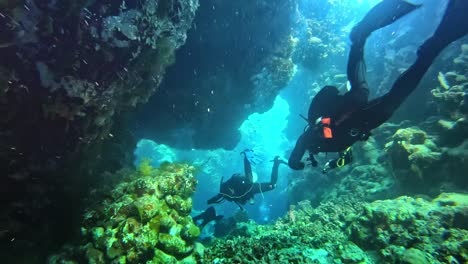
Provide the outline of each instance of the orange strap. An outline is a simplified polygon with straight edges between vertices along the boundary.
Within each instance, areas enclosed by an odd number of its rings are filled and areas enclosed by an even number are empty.
[[[323,127],[323,133],[325,138],[333,138],[332,132],[331,128],[327,127]]]
[[[331,122],[331,118],[329,117],[327,118],[322,118],[321,121],[322,124],[325,125],[329,126]]]

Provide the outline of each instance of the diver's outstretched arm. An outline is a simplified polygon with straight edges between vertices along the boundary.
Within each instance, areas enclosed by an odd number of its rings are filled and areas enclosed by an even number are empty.
[[[308,148],[308,141],[307,137],[310,136],[305,132],[299,137],[293,150],[290,155],[288,162],[289,167],[294,170],[303,170],[305,166],[305,164],[301,161],[304,154]]]
[[[290,155],[288,162],[289,167],[294,170],[303,170],[305,166],[304,162],[301,161],[306,151],[312,148],[313,142],[317,142],[317,133],[313,129],[309,127],[298,139],[294,148]],[[316,167],[318,163],[313,156],[313,153],[309,151],[309,158],[312,163],[312,167]]]
[[[277,184],[279,165],[282,164],[287,164],[287,163],[279,158],[279,156],[276,156],[273,161],[274,163],[272,169],[271,175],[270,182],[256,183],[253,185],[252,192],[254,194],[265,192],[272,190],[276,187],[276,182]]]

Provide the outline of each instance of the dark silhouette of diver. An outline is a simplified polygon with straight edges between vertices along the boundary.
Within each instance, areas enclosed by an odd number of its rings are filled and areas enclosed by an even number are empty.
[[[275,188],[278,177],[278,171],[279,165],[286,162],[282,160],[277,156],[274,158],[270,182],[265,182],[261,183],[253,182],[253,177],[250,158],[248,157],[252,155],[252,150],[246,150],[242,153],[244,156],[243,160],[244,164],[244,169],[245,175],[237,174],[233,174],[230,179],[224,182],[221,178],[220,190],[219,193],[207,201],[208,204],[216,203],[220,203],[225,200],[234,202],[243,210],[242,205],[245,205],[249,201],[253,204],[253,199],[255,194],[261,193],[273,190]]]
[[[369,91],[365,77],[364,48],[366,40],[372,32],[392,23],[420,6],[400,0],[384,0],[371,9],[362,20],[353,29],[350,34],[351,46],[348,60],[347,75],[351,85],[350,91],[340,96],[336,87],[326,86],[314,97],[309,108],[307,121],[309,125],[297,141],[287,164],[293,169],[300,170],[306,166],[301,160],[306,150],[308,149],[312,166],[317,166],[317,162],[313,155],[323,152],[339,152],[339,157],[327,162],[323,170],[324,173],[331,169],[343,166],[352,161],[351,147],[355,142],[367,140],[371,134],[371,131],[389,119],[395,111],[415,89],[426,72],[439,53],[450,43],[462,37],[468,33],[468,19],[464,17],[468,9],[468,0],[449,0],[443,18],[432,36],[419,47],[416,60],[405,72],[400,75],[391,88],[389,92],[368,102]]]

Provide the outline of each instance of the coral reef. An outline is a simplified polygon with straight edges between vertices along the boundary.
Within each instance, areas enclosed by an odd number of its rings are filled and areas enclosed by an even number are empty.
[[[292,206],[286,216],[271,225],[258,225],[252,222],[243,222],[236,225],[237,231],[222,239],[216,238],[207,245],[204,260],[210,263],[269,263],[273,262],[288,263],[465,263],[468,257],[467,244],[467,209],[468,198],[467,194],[445,193],[431,201],[403,196],[392,200],[383,200],[370,203],[365,203],[350,199],[342,199],[332,202],[324,202],[314,209],[308,201],[301,202],[296,206]]]
[[[237,224],[237,231],[233,231],[231,236],[221,239],[214,239],[207,248],[204,260],[211,263],[329,263],[334,259],[350,263],[356,263],[367,259],[363,251],[352,243],[347,241],[346,228],[357,215],[362,205],[355,201],[343,200],[343,203],[325,203],[314,209],[309,202],[305,201],[290,209],[287,215],[272,225],[258,225],[252,222],[244,222]],[[355,258],[354,262],[348,260]]]
[[[383,164],[371,164],[363,165],[355,164],[344,168],[331,172],[324,176],[321,172],[311,171],[306,171],[303,178],[290,179],[291,182],[288,191],[290,203],[294,204],[304,199],[308,199],[315,205],[325,201],[334,201],[346,198],[351,199],[355,199],[363,201],[372,201],[376,199],[383,199],[393,197],[395,189],[395,182],[388,167]]]
[[[460,133],[467,130],[467,124],[464,119],[454,123],[437,118],[430,118],[419,125],[433,131],[429,134],[417,127],[400,128],[390,137],[389,137],[384,149],[394,180],[400,191],[423,194],[436,195],[443,191],[461,191],[468,186],[468,182],[465,176],[467,146],[465,136]]]
[[[395,176],[403,186],[417,186],[424,187],[424,184],[432,184],[435,177],[432,175],[437,175],[437,169],[441,164],[441,149],[428,136],[425,132],[416,127],[409,127],[411,128],[400,129],[391,137],[391,141],[386,144],[385,149],[387,154]]]
[[[439,129],[440,139],[443,144],[452,147],[459,146],[465,139],[468,132],[468,99],[467,95],[468,91],[468,44],[462,44],[460,48],[460,54],[452,61],[454,62],[451,66],[451,70],[444,73],[440,71],[438,77],[439,84],[436,88],[431,90],[433,105],[436,109],[440,117],[436,125]]]
[[[48,263],[62,263],[67,260],[87,259],[87,263],[196,263],[203,257],[203,247],[195,242],[201,232],[193,222],[189,214],[192,208],[192,202],[191,197],[195,189],[197,182],[193,175],[194,167],[184,164],[163,163],[160,168],[151,167],[149,160],[143,160],[137,170],[124,169],[116,173],[114,177],[126,179],[112,188],[111,192],[105,195],[106,199],[96,204],[85,211],[82,228],[83,242],[82,246],[74,250],[67,250],[50,258]]]
[[[361,8],[355,9],[355,3],[346,1],[299,1],[299,7],[297,11],[297,21],[294,28],[293,39],[295,43],[295,48],[293,58],[294,62],[303,66],[313,72],[318,71],[326,72],[335,67],[341,68],[341,63],[346,59],[349,40],[348,36],[352,28],[355,24],[356,17],[360,17],[363,11],[370,7],[371,3],[365,2],[358,3]]]
[[[335,186],[327,188],[323,195],[321,196],[321,200],[326,201],[332,201],[343,196],[349,196],[364,201],[370,201],[387,198],[394,196],[394,185],[395,183],[393,178],[389,177],[390,172],[386,167],[379,165],[361,165],[359,166],[355,166],[351,169],[346,171],[341,171],[336,177],[341,178],[338,183],[334,182]]]
[[[344,58],[345,56],[346,45],[345,40],[348,32],[336,32],[330,29],[336,27],[336,23],[330,23],[329,19],[320,20],[316,17],[310,17],[306,18],[304,17],[302,22],[306,30],[301,29],[299,32],[296,32],[297,37],[294,37],[295,42],[295,48],[293,56],[295,63],[299,63],[305,67],[314,70],[320,69],[319,67],[328,59]]]
[[[364,250],[377,250],[383,262],[398,263],[466,263],[468,259],[468,252],[467,248],[468,240],[468,211],[468,198],[467,194],[444,193],[431,201],[427,201],[420,198],[400,197],[394,200],[378,201],[365,205],[364,212],[350,227],[352,240]]]

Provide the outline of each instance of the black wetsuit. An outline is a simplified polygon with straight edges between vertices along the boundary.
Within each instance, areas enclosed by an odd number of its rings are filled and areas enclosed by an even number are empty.
[[[328,86],[322,89],[322,94],[313,100],[309,109],[308,117],[310,125],[306,131],[299,137],[288,161],[289,166],[293,169],[299,170],[304,168],[304,164],[301,160],[304,154],[308,150],[311,156],[312,164],[317,165],[313,155],[322,152],[343,152],[357,141],[367,139],[371,131],[389,119],[395,111],[416,88],[420,81],[439,53],[450,43],[466,34],[467,30],[466,19],[462,18],[457,5],[468,5],[465,3],[453,1],[449,2],[447,10],[439,26],[433,36],[424,42],[422,46],[418,49],[416,61],[403,73],[397,79],[388,93],[368,102],[368,87],[365,77],[364,48],[366,40],[372,31],[367,32],[361,28],[367,26],[358,24],[353,30],[350,36],[352,43],[348,60],[347,75],[351,85],[351,90],[343,95],[338,95],[338,90],[334,87]],[[321,127],[314,124],[315,120],[321,116],[330,118],[331,122],[329,126],[333,134],[333,138],[324,138]],[[460,28],[454,29],[453,24],[457,24]]]
[[[237,174],[232,175],[230,179],[224,182],[221,179],[220,191],[218,194],[208,200],[208,204],[219,203],[225,200],[234,202],[240,206],[246,204],[249,200],[253,199],[254,195],[258,193],[270,191],[276,187],[276,183],[278,178],[278,171],[279,165],[281,161],[275,159],[272,169],[271,177],[269,182],[265,182],[261,183],[253,182],[253,177],[251,165],[249,161],[245,155],[244,158],[244,171],[245,175]]]

